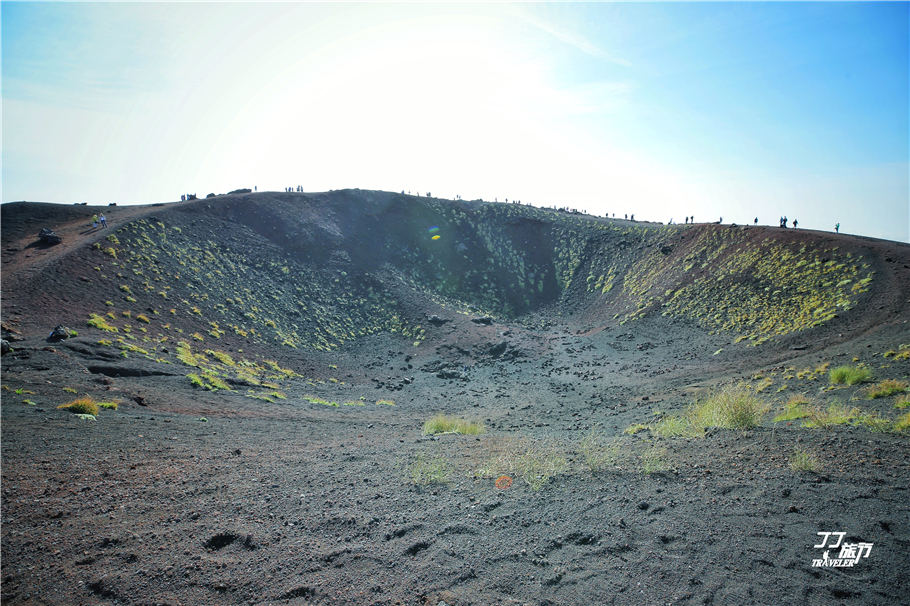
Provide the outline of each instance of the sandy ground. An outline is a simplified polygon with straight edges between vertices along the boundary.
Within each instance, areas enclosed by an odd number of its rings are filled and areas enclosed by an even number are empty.
[[[822,431],[770,420],[792,393],[805,393],[894,417],[897,397],[863,400],[863,386],[829,389],[825,371],[794,377],[795,370],[857,361],[872,368],[875,380],[908,378],[909,361],[883,358],[882,353],[910,342],[906,310],[890,300],[907,294],[886,287],[869,310],[803,344],[796,339],[714,356],[731,338],[709,333],[686,320],[656,316],[614,327],[548,307],[528,322],[484,324],[418,297],[411,304],[445,319],[416,351],[403,339],[385,332],[353,341],[333,353],[273,354],[281,365],[293,363],[299,375],[274,381],[284,398],[255,399],[236,384],[232,390],[202,391],[188,384],[186,370],[133,357],[127,361],[103,356],[95,335],[79,324],[80,336],[56,343],[46,341],[54,313],[64,315],[63,297],[84,317],[85,282],[56,283],[54,297],[45,299],[23,285],[49,273],[54,261],[4,233],[4,270],[4,324],[21,338],[2,360],[2,594],[3,604],[447,604],[840,604],[885,605],[906,603],[910,549],[910,469],[907,436],[846,425]],[[744,431],[710,429],[698,438],[658,438],[648,432],[626,435],[624,429],[681,410],[696,399],[759,374],[771,381],[763,391],[772,409],[760,427]],[[560,457],[566,464],[537,490],[505,466],[502,456],[530,451]],[[478,421],[487,427],[482,435],[424,436],[421,425],[437,411]],[[120,404],[91,422],[55,407],[75,397],[63,388]],[[615,458],[594,471],[585,465],[581,441],[593,431],[615,447]],[[841,543],[873,545],[852,567],[813,567],[813,560],[838,557]],[[815,472],[791,470],[788,462],[797,447],[817,454],[822,466]],[[447,481],[416,484],[415,469],[438,461]],[[901,272],[910,246],[884,243]],[[503,473],[512,476],[512,485],[502,490],[494,482]]]

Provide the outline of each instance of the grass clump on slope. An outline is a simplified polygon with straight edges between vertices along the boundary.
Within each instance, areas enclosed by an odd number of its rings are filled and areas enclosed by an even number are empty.
[[[448,482],[451,476],[452,468],[451,462],[440,453],[435,456],[431,456],[424,454],[418,454],[415,461],[407,468],[414,485],[426,486],[430,484],[438,484]]]
[[[829,378],[832,384],[838,384],[855,385],[861,383],[869,378],[871,374],[868,369],[848,366],[844,365],[833,369],[829,373]]]
[[[76,414],[82,414],[94,416],[97,416],[99,412],[98,404],[90,396],[85,396],[66,404],[57,407],[60,409],[65,409]]]
[[[730,386],[714,393],[705,400],[693,404],[680,416],[667,416],[648,428],[660,437],[695,437],[702,434],[709,427],[744,430],[760,425],[764,416],[771,408],[762,399],[752,392],[748,385],[742,383],[735,386]]]
[[[605,434],[596,427],[590,430],[579,442],[579,451],[582,455],[585,464],[592,472],[596,472],[608,466],[615,464],[619,453],[619,443],[614,439],[608,441]]]
[[[700,428],[714,427],[730,429],[748,429],[760,425],[763,417],[771,409],[763,400],[751,392],[748,386],[744,384],[728,387],[712,395],[704,402],[696,403],[689,411],[688,416],[692,425]]]
[[[118,332],[117,328],[111,325],[102,317],[98,315],[93,313],[90,317],[91,318],[87,321],[87,325],[106,331],[111,332]]]
[[[801,448],[796,448],[790,458],[789,465],[792,470],[797,471],[818,471],[821,467],[821,463],[817,455],[813,452],[809,450]]]
[[[874,385],[865,390],[866,397],[869,399],[888,397],[897,393],[907,392],[909,384],[905,381],[901,381],[892,379],[888,379]]]
[[[473,422],[439,413],[424,423],[422,432],[426,435],[430,435],[451,433],[467,435],[476,435],[484,433],[485,429],[483,425],[479,423]]]

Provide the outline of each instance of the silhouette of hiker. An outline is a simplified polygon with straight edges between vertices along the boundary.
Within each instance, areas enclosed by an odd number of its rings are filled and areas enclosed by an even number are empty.
[[[106,219],[102,212],[99,218],[103,228],[106,228],[107,226]]]
[[[93,215],[92,219],[93,221],[93,229],[98,227],[98,217],[97,215]]]
[[[798,224],[798,221],[794,219],[793,222],[793,227],[794,229],[797,228]]]
[[[836,233],[839,233],[839,229],[840,225],[838,222],[835,226],[835,229]]]
[[[719,224],[722,224],[722,215],[719,219]]]
[[[757,225],[758,220],[757,216],[754,220],[754,225]]]

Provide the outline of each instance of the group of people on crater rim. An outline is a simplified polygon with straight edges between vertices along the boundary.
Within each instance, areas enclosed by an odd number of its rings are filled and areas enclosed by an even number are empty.
[[[780,224],[779,226],[783,228],[787,228],[788,218],[784,216],[780,218]],[[798,222],[795,218],[793,221],[793,228],[798,228]],[[757,217],[756,219],[756,225],[757,223]]]
[[[194,192],[194,194],[189,194],[181,195],[181,201],[193,200],[197,200],[197,196]]]
[[[290,187],[286,187],[285,190],[287,192],[294,192],[301,193],[304,191],[302,186],[300,185],[299,185],[295,187],[297,188]]]

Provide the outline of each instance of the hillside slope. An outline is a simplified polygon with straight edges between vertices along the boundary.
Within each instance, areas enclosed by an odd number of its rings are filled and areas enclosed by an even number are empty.
[[[329,350],[364,335],[393,331],[416,343],[426,337],[426,307],[433,301],[458,309],[533,326],[557,314],[565,321],[591,329],[621,325],[651,315],[691,320],[708,332],[721,331],[749,346],[773,339],[784,345],[870,330],[901,314],[910,299],[909,246],[861,238],[782,229],[710,225],[668,226],[602,219],[508,204],[450,201],[355,190],[315,194],[264,194],[226,196],[156,207],[109,209],[109,230],[91,230],[85,219],[102,208],[3,204],[3,297],[30,310],[22,320],[43,325],[62,323],[82,329],[90,315],[113,313],[120,324],[125,313],[150,315],[149,328],[177,327],[235,347],[244,342],[265,347]],[[43,225],[56,226],[66,244],[48,248],[34,247],[34,233]]]

